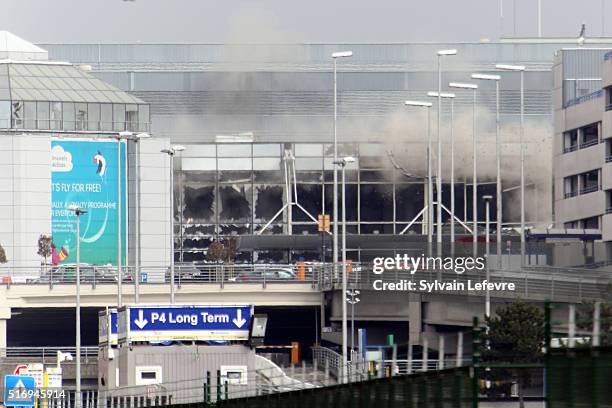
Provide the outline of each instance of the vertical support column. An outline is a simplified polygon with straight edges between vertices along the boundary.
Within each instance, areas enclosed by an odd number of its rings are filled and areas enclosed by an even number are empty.
[[[0,310],[0,357],[6,357],[7,339],[7,322],[11,317],[11,309],[7,307],[2,307]]]
[[[416,344],[420,344],[422,329],[422,313],[421,296],[417,294],[410,293],[408,296],[409,329],[409,344],[412,345]]]

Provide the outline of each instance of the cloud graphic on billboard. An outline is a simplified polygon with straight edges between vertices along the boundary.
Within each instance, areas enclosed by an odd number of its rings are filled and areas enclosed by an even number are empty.
[[[69,151],[65,151],[63,147],[59,145],[54,145],[51,151],[52,161],[52,172],[70,172],[73,168],[72,155]]]

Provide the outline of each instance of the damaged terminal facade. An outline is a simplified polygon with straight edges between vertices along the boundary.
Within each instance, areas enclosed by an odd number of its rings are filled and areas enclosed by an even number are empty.
[[[354,57],[338,60],[338,133],[340,157],[350,155],[358,159],[346,167],[347,227],[350,259],[366,260],[373,254],[365,244],[402,232],[414,238],[422,232],[421,217],[404,231],[424,207],[427,132],[425,111],[403,106],[404,99],[427,100],[426,92],[436,90],[436,50],[456,47],[459,55],[445,59],[442,82],[468,82],[472,72],[493,73],[496,63],[511,62],[526,65],[525,85],[527,204],[527,222],[532,225],[550,225],[551,219],[552,62],[555,51],[572,44],[550,40],[503,40],[499,43],[423,44],[216,45],[212,44],[40,44],[53,58],[92,66],[92,74],[150,103],[153,136],[165,137],[187,148],[175,157],[176,248],[175,259],[186,262],[205,260],[207,248],[214,239],[241,236],[238,261],[286,261],[300,258],[319,260],[322,242],[311,218],[332,211],[333,171],[333,98],[332,51],[351,49]],[[518,130],[520,107],[520,76],[515,73],[502,73],[500,100],[504,202],[504,226],[517,226],[520,216],[517,210],[519,162]],[[460,220],[472,220],[472,93],[458,91],[454,100],[455,178],[455,213]],[[495,86],[484,82],[480,83],[476,98],[476,133],[478,140],[478,196],[495,194]],[[443,204],[450,209],[450,104],[444,101],[442,114],[443,162]],[[274,217],[288,200],[287,187],[294,186],[298,204]],[[436,144],[435,99],[431,99],[431,133]],[[484,223],[484,203],[478,199],[478,219]],[[457,234],[468,232],[457,225]],[[589,90],[575,89],[577,96]]]

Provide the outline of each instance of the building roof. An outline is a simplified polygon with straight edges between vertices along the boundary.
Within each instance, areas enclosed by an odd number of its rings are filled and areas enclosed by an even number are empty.
[[[145,102],[91,75],[79,67],[66,63],[57,63],[45,61],[17,61],[5,60],[0,62],[0,100],[41,101],[100,103],[123,103],[144,104]]]
[[[47,51],[13,34],[7,31],[0,31],[0,59],[27,60],[32,60],[43,61],[48,60],[48,55]]]
[[[0,31],[0,100],[64,102],[145,104],[145,102],[91,75],[83,69],[65,62],[49,61],[47,51],[7,31]]]

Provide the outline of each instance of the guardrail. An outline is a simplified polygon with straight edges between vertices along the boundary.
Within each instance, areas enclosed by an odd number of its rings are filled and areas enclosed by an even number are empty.
[[[506,290],[490,291],[491,296],[502,298],[525,298],[540,300],[574,301],[593,300],[600,300],[608,297],[612,284],[612,273],[584,269],[579,272],[569,269],[565,271],[561,268],[551,271],[544,268],[540,270],[536,268],[520,270],[498,270],[491,268],[489,282],[494,283],[514,283],[515,291]],[[486,270],[480,270],[458,274],[453,271],[421,270],[412,273],[408,270],[388,270],[380,274],[375,274],[370,268],[363,268],[358,271],[349,273],[347,283],[350,288],[382,290],[404,290],[397,287],[398,283],[414,282],[413,285],[419,286],[421,281],[428,283],[438,281],[451,282],[455,286],[451,288],[434,288],[432,293],[451,294],[460,294],[476,296],[485,296],[485,291],[469,290],[475,282],[486,280]],[[322,280],[324,289],[334,289],[341,290],[342,285],[341,274],[334,274]]]
[[[301,284],[324,290],[341,290],[342,274],[340,265],[313,263],[306,263],[302,265],[290,264],[195,265],[179,266],[175,269],[175,285],[200,284],[218,285],[222,288],[226,285],[249,284],[261,285],[264,290],[268,284]],[[489,281],[493,283],[513,283],[516,289],[512,292],[507,290],[491,293],[495,296],[510,298],[522,298],[558,300],[562,301],[575,300],[593,300],[602,299],[612,286],[612,272],[584,268],[584,269],[541,266],[528,266],[521,269],[498,269],[491,267]],[[386,270],[381,274],[374,273],[371,264],[352,263],[347,266],[347,279],[350,287],[364,289],[376,289],[384,284],[440,280],[457,283],[458,287],[451,290],[434,288],[436,293],[462,293],[479,296],[485,292],[462,290],[461,286],[467,287],[468,283],[485,280],[486,276],[485,269],[458,274],[451,270],[420,270],[413,273],[409,270],[395,269]],[[63,275],[62,280],[47,280],[21,274],[14,274],[3,277],[3,283],[8,285],[29,284],[48,284],[52,289],[54,285],[74,284],[74,275]],[[168,284],[170,280],[169,268],[159,267],[143,267],[141,271],[141,285]],[[91,281],[84,279],[82,285],[117,285],[117,280]],[[129,267],[124,270],[126,276],[135,276],[134,267]],[[134,280],[124,280],[124,284],[134,285]]]
[[[67,346],[65,347],[14,347],[0,348],[0,355],[4,358],[19,358],[42,359],[42,363],[51,362],[56,363],[58,350],[64,353],[70,353],[74,358],[76,355],[76,348],[73,346]],[[87,360],[91,359],[97,362],[98,354],[98,346],[86,346],[81,348],[81,360]]]

